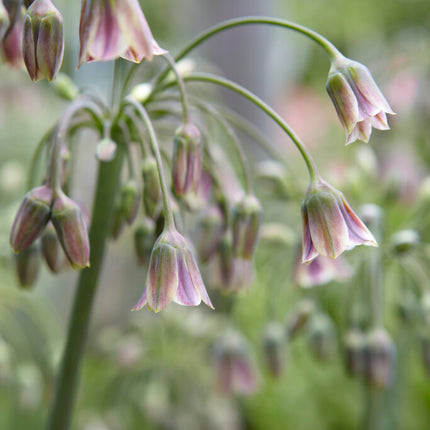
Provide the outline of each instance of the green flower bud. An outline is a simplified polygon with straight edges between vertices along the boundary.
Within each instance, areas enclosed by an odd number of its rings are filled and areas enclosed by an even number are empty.
[[[68,75],[60,72],[57,75],[55,79],[51,85],[58,95],[68,101],[73,101],[78,97],[79,93],[79,89]]]
[[[130,225],[131,225],[136,218],[139,206],[140,197],[135,180],[128,180],[123,186],[121,192],[121,207],[125,221]]]
[[[27,193],[18,211],[13,224],[10,236],[10,244],[15,252],[20,252],[29,246],[41,233],[50,219],[52,199],[53,195],[52,191],[47,185],[32,189]]]
[[[262,345],[266,366],[271,375],[276,378],[282,374],[285,362],[285,347],[286,339],[283,325],[279,323],[271,323],[266,326],[264,331]]]
[[[156,160],[152,157],[148,157],[143,161],[142,168],[143,190],[143,200],[146,214],[152,218],[155,215],[161,200],[161,189],[160,187],[158,170]]]
[[[305,326],[309,320],[315,309],[315,305],[313,301],[306,299],[302,299],[296,306],[296,307],[291,314],[287,316],[287,333],[288,339],[293,339]]]
[[[41,237],[41,251],[44,258],[50,270],[54,273],[58,273],[62,266],[62,261],[61,254],[60,250],[61,246],[59,241],[53,224],[49,222],[46,227]]]
[[[322,362],[326,362],[332,358],[336,348],[336,336],[335,327],[333,322],[327,314],[318,313],[312,317],[309,325],[308,338],[308,344],[312,353],[316,359]]]
[[[62,63],[64,47],[63,22],[62,16],[50,0],[35,0],[28,9],[25,17],[24,26],[23,52],[25,65],[32,80],[37,81],[46,78],[50,81],[54,79],[60,68]]]
[[[38,243],[34,242],[18,254],[14,255],[16,273],[17,273],[19,283],[21,287],[25,289],[29,289],[33,287],[38,277],[40,265],[40,255]]]
[[[151,252],[155,239],[155,223],[150,217],[145,217],[143,221],[136,229],[134,233],[134,243],[135,253],[140,264],[146,263],[149,259]]]
[[[362,375],[365,369],[366,339],[363,333],[360,329],[356,328],[351,328],[346,334],[344,340],[344,355],[345,365],[348,372],[351,376]]]
[[[107,162],[111,161],[115,158],[117,147],[117,145],[112,139],[108,138],[102,138],[98,143],[96,147],[96,154],[95,154],[97,159],[102,162]]]
[[[52,209],[52,222],[56,230],[58,238],[65,253],[73,268],[80,268],[89,267],[89,255],[90,251],[88,233],[84,218],[79,206],[62,192],[60,192],[54,202]]]

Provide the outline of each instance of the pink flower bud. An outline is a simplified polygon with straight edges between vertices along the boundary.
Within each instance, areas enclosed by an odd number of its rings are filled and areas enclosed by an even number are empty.
[[[35,0],[28,9],[25,17],[24,28],[23,51],[25,64],[32,80],[37,81],[46,78],[50,81],[54,79],[61,66],[64,48],[63,21],[62,15],[55,7],[50,0]]]
[[[15,252],[20,252],[29,246],[42,232],[50,218],[53,193],[47,185],[32,189],[27,193],[23,200],[15,218],[10,235],[10,244]]]
[[[143,201],[146,213],[150,217],[154,217],[156,213],[160,203],[161,199],[161,190],[159,181],[158,170],[157,166],[156,161],[153,157],[146,157],[142,164],[143,195]]]
[[[85,221],[81,210],[77,204],[62,192],[60,192],[54,202],[52,209],[52,222],[56,230],[58,238],[66,255],[70,262],[73,268],[83,268],[89,266],[89,240]]]
[[[377,246],[376,240],[364,224],[353,211],[345,199],[342,193],[331,186],[326,182],[320,178],[311,183],[307,191],[302,207],[303,237],[302,243],[303,251],[302,261],[303,263],[312,261],[318,254],[336,259],[343,251],[352,249],[357,245]]]
[[[285,331],[283,325],[279,323],[269,323],[266,327],[264,331],[262,344],[264,357],[267,369],[273,377],[278,378],[282,373],[286,358],[285,349],[286,340]]]
[[[233,210],[232,221],[233,243],[233,249],[235,257],[242,258],[248,260],[252,258],[259,238],[259,232],[263,217],[263,210],[257,198],[253,195],[247,195],[237,204]]]
[[[391,386],[394,382],[396,366],[396,349],[391,337],[387,331],[381,328],[375,328],[367,334],[366,345],[366,380],[370,386],[381,389],[385,389]]]
[[[80,41],[80,49],[78,67],[84,62],[113,60],[121,57],[133,62],[139,63],[144,59],[152,60],[154,55],[161,55],[168,53],[158,45],[153,36],[143,13],[137,0],[83,0],[82,4],[79,33]]]
[[[185,306],[197,306],[202,301],[212,308],[213,306],[208,295],[193,254],[185,238],[181,235],[173,227],[163,231],[163,232],[157,240],[152,251],[149,264],[147,280],[143,294],[136,305],[132,310],[140,310],[145,306],[157,312],[163,309],[172,301]]]
[[[329,95],[334,105],[339,118],[347,134],[347,140],[346,144],[353,142],[357,139],[368,142],[371,132],[372,126],[378,129],[384,130],[389,129],[387,121],[386,114],[394,114],[394,113],[366,67],[360,63],[339,55],[332,63],[326,87]]]
[[[124,218],[129,225],[131,225],[135,219],[138,212],[140,199],[140,195],[138,191],[137,186],[135,181],[131,179],[124,184],[121,191],[121,206]]]
[[[103,138],[103,139],[99,141],[96,147],[96,157],[99,161],[104,162],[108,162],[113,160],[116,154],[117,146],[115,142],[112,139],[108,138]]]
[[[28,289],[33,287],[38,277],[40,265],[40,254],[38,244],[34,242],[20,253],[14,255],[15,265],[16,272],[18,277],[19,283],[22,288]]]
[[[1,42],[9,27],[10,23],[9,15],[4,5],[2,0],[0,0],[0,42]]]
[[[23,38],[24,16],[18,10],[17,12],[16,21],[12,27],[8,30],[3,39],[1,45],[1,49],[2,55],[4,62],[17,69],[23,67],[23,54],[22,50]],[[10,13],[9,15],[10,19],[11,17]]]
[[[176,132],[173,151],[172,168],[173,189],[177,196],[184,196],[196,193],[200,182],[202,167],[202,149],[200,131],[190,121],[180,127]]]

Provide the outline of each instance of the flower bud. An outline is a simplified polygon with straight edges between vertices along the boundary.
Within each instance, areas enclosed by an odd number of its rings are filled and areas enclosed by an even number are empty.
[[[64,73],[59,72],[54,80],[51,85],[54,90],[59,96],[68,101],[73,101],[78,97],[79,93],[79,89],[68,75]]]
[[[333,322],[327,314],[318,313],[312,317],[309,325],[308,338],[308,344],[312,353],[316,359],[322,362],[326,362],[332,358],[336,347],[336,338],[335,327]]]
[[[121,199],[117,198],[114,205],[112,218],[110,230],[110,235],[113,239],[117,239],[119,237],[123,230],[125,225],[125,221],[123,212],[122,208]]]
[[[60,249],[61,247],[53,224],[49,222],[46,227],[41,237],[41,251],[44,258],[50,270],[54,273],[58,273],[62,266],[62,262]]]
[[[5,63],[9,65],[14,68],[21,68],[23,65],[23,54],[22,50],[23,40],[23,35],[24,19],[23,14],[17,11],[16,21],[12,27],[8,30],[3,39],[1,45],[2,56]],[[10,12],[9,15],[11,22],[13,22]]]
[[[259,232],[263,217],[263,210],[257,198],[253,195],[247,195],[237,204],[233,210],[232,221],[233,243],[233,250],[235,257],[247,259],[251,259],[257,245],[259,238]]]
[[[271,375],[276,378],[280,376],[283,370],[285,361],[285,346],[286,340],[283,325],[279,323],[269,323],[264,330],[262,345],[266,366]]]
[[[95,154],[97,159],[102,162],[107,162],[111,161],[115,158],[117,147],[117,145],[112,139],[108,138],[102,138],[98,143],[96,147],[96,154]]]
[[[4,5],[2,0],[0,0],[0,42],[1,42],[9,27],[10,23],[9,15]]]
[[[360,329],[356,328],[351,328],[346,334],[343,342],[344,350],[344,358],[346,369],[351,376],[362,375],[365,369],[366,349],[366,339],[363,333]]]
[[[28,9],[26,15],[24,23],[24,34],[23,47],[24,61],[29,74],[33,81],[37,81],[46,78],[50,81],[54,79],[61,66],[64,48],[63,19],[61,14],[55,7],[50,0],[35,0]]]
[[[145,217],[142,223],[135,229],[134,236],[134,243],[135,253],[140,264],[146,263],[149,259],[155,240],[155,223],[150,217]]]
[[[129,225],[131,225],[137,216],[139,205],[140,200],[140,196],[138,192],[137,186],[135,181],[131,179],[124,184],[121,191],[121,206],[124,218]]]
[[[302,299],[297,305],[293,311],[287,318],[287,333],[288,339],[294,338],[304,327],[315,310],[315,306],[314,302],[308,299]]]
[[[28,192],[24,198],[18,211],[13,224],[10,236],[10,244],[15,252],[20,252],[29,246],[41,233],[50,219],[53,192],[48,186],[44,185],[33,189]]]
[[[58,238],[66,255],[70,262],[73,268],[80,268],[89,267],[89,253],[90,251],[88,234],[84,218],[81,210],[77,204],[62,192],[60,192],[54,202],[52,209],[52,222],[56,230]]]
[[[216,252],[222,238],[223,232],[225,229],[225,219],[219,206],[213,205],[205,211],[199,220],[199,233],[197,247],[201,261],[204,262],[208,261],[212,255]]]
[[[202,166],[202,149],[200,132],[197,127],[190,122],[187,122],[176,131],[174,143],[172,163],[172,172],[173,188],[176,196],[185,196],[190,193],[196,193],[198,187],[200,182]]]
[[[38,243],[34,242],[29,246],[19,253],[14,255],[15,267],[19,282],[20,286],[25,289],[28,289],[33,287],[38,277],[40,265],[40,255]]]
[[[143,161],[142,168],[143,190],[143,200],[145,208],[146,214],[152,218],[156,213],[159,203],[161,200],[161,190],[159,182],[159,177],[157,165],[156,160],[152,157],[148,157]]]
[[[366,380],[370,386],[381,389],[385,389],[391,386],[394,382],[396,363],[396,348],[390,336],[387,331],[381,328],[375,328],[367,334],[366,341],[366,362],[365,371]]]
[[[419,233],[415,230],[403,230],[396,233],[391,236],[391,245],[393,252],[399,255],[404,255],[416,250],[420,243],[420,238]]]

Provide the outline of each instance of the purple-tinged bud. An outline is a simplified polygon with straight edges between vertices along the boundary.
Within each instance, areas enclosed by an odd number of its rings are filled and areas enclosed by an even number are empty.
[[[172,163],[172,171],[173,189],[176,196],[185,196],[191,193],[196,193],[200,182],[202,167],[202,148],[200,132],[196,126],[190,122],[187,122],[178,129],[175,134]]]
[[[46,227],[41,237],[41,252],[44,259],[50,270],[54,273],[58,273],[63,266],[63,262],[61,250],[61,246],[59,241],[53,224],[49,222]]]
[[[143,194],[143,200],[146,214],[151,218],[155,216],[161,200],[161,189],[160,187],[158,170],[156,160],[152,157],[148,157],[143,161],[142,166]]]
[[[10,23],[9,15],[4,5],[2,0],[0,0],[0,42],[1,42],[9,27]]]
[[[16,21],[12,27],[8,30],[3,39],[1,45],[1,49],[2,55],[4,62],[13,67],[18,69],[23,66],[23,53],[22,49],[23,41],[24,15],[18,12]],[[11,14],[9,14],[11,21],[12,22]]]
[[[239,394],[248,395],[252,394],[257,390],[258,386],[257,378],[251,361],[249,345],[244,337],[239,333],[235,331],[229,331],[217,339],[213,347],[213,353],[216,372],[216,379],[217,389],[222,395]]]
[[[326,362],[332,358],[336,349],[336,333],[334,324],[328,315],[320,313],[313,315],[310,321],[308,331],[308,344],[312,353],[316,359],[322,362]]]
[[[56,230],[58,238],[67,257],[73,268],[80,268],[89,267],[89,257],[90,251],[88,233],[83,214],[79,206],[62,192],[59,193],[54,202],[52,209],[52,222]]]
[[[332,258],[336,258],[346,250],[350,250],[357,245],[377,246],[376,240],[364,224],[353,211],[345,199],[342,193],[331,186],[321,178],[311,182],[307,191],[302,207],[303,238],[302,243],[303,252],[302,263],[311,262],[318,254]]]
[[[130,225],[132,224],[136,217],[138,212],[140,200],[140,195],[135,181],[131,179],[122,186],[121,192],[121,206],[124,218],[126,222]]]
[[[135,229],[134,236],[134,245],[135,253],[137,257],[139,264],[144,264],[149,261],[151,251],[154,245],[155,239],[155,223],[150,217],[145,217],[142,223]]]
[[[164,230],[157,240],[152,251],[149,263],[148,274],[144,292],[133,310],[141,310],[145,305],[149,309],[158,312],[165,308],[172,301],[187,306],[198,306],[202,301],[212,308],[213,306],[208,295],[193,254],[185,238],[176,231],[175,227]]]
[[[233,245],[233,250],[235,257],[248,260],[252,258],[259,239],[259,232],[263,217],[263,210],[257,198],[253,195],[247,195],[233,208],[232,221]]]
[[[102,138],[98,143],[96,147],[96,153],[95,153],[97,160],[101,161],[102,162],[107,162],[111,161],[115,158],[117,147],[117,145],[112,139],[108,138]]]
[[[329,95],[334,105],[339,118],[347,134],[347,140],[346,144],[353,142],[357,139],[368,142],[373,127],[382,130],[390,129],[387,122],[386,114],[395,114],[392,110],[382,93],[376,84],[366,66],[340,55],[332,62],[326,87]]]
[[[305,327],[315,310],[315,305],[313,301],[308,299],[302,299],[296,306],[292,313],[287,316],[286,325],[287,331],[286,329],[287,338],[291,340]]]
[[[54,79],[60,68],[63,58],[64,46],[63,19],[61,14],[55,7],[50,0],[35,0],[27,10],[24,23],[23,54],[26,67],[29,74],[33,81],[37,81],[46,78],[50,81]]]
[[[215,253],[218,248],[226,228],[224,216],[218,205],[212,205],[201,216],[198,223],[198,238],[197,247],[200,259],[203,262],[207,262]]]
[[[343,341],[344,359],[346,369],[348,373],[352,376],[362,375],[365,371],[366,359],[366,338],[362,331],[358,328],[351,328],[346,334]]]
[[[39,247],[36,241],[19,253],[14,255],[16,273],[17,273],[19,283],[21,287],[25,289],[29,289],[33,287],[38,277],[40,265],[40,256]]]
[[[271,323],[266,326],[263,334],[262,347],[266,366],[271,376],[277,378],[281,376],[284,366],[286,358],[285,349],[286,339],[283,325],[279,323]]]
[[[379,328],[375,328],[368,333],[366,337],[366,358],[365,375],[367,383],[374,388],[385,389],[389,387],[394,383],[396,367],[396,349],[391,337],[385,329]]]
[[[18,211],[13,224],[10,236],[10,244],[15,252],[20,252],[29,246],[42,232],[49,220],[51,215],[51,208],[53,195],[52,191],[48,186],[44,185],[33,189],[28,192],[24,198]]]

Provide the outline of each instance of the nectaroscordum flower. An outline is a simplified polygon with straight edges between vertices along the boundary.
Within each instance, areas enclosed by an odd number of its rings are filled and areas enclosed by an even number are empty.
[[[185,306],[197,306],[202,301],[210,307],[214,308],[207,293],[198,267],[192,252],[185,238],[176,231],[175,227],[167,227],[157,240],[152,251],[149,264],[147,279],[144,291],[136,306],[131,310],[141,310],[144,306],[157,312],[163,309],[172,301]]]
[[[377,246],[376,240],[368,229],[354,212],[346,201],[342,193],[331,186],[321,178],[312,181],[307,191],[302,207],[303,234],[302,245],[303,250],[302,261],[303,263],[312,261],[318,254],[336,259],[342,252],[353,248],[357,245],[362,245]]]
[[[382,93],[376,84],[368,68],[360,63],[349,59],[339,54],[333,61],[330,69],[326,88],[331,99],[334,105],[339,118],[347,134],[347,139],[346,144],[351,143],[358,139],[367,142],[371,134],[372,126],[381,130],[385,130],[389,129],[386,114],[395,114],[392,110]]]
[[[80,49],[78,67],[85,62],[114,60],[120,57],[139,64],[143,59],[152,60],[154,55],[162,55],[167,52],[158,45],[153,36],[148,24],[137,0],[83,0],[82,4],[79,33],[80,39]]]

